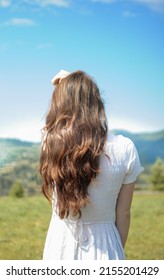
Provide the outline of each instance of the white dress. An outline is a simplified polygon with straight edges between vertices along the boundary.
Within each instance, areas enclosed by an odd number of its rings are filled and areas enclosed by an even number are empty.
[[[104,151],[100,159],[100,173],[94,182],[90,184],[88,190],[91,203],[81,210],[82,214],[81,218],[79,219],[70,216],[66,219],[62,220],[58,217],[56,210],[56,205],[55,200],[52,206],[52,216],[49,227],[45,244],[43,255],[43,260],[108,260],[125,259],[124,252],[119,233],[115,225],[115,208],[118,195],[122,184],[126,184],[134,182],[143,169],[140,165],[139,157],[133,142],[129,139],[120,135],[115,136],[109,133],[107,142]]]

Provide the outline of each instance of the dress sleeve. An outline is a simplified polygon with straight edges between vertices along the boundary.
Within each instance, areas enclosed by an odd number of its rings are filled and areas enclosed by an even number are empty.
[[[126,173],[123,182],[123,184],[129,184],[136,181],[137,177],[144,169],[142,166],[141,168],[139,156],[135,146],[131,140],[127,147],[126,154]]]

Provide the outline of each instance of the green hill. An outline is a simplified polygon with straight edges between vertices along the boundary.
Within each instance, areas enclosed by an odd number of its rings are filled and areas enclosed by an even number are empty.
[[[39,156],[40,144],[18,140],[18,139],[0,139],[0,195],[7,195],[13,183],[17,181],[21,183],[25,189],[25,194],[31,194],[35,193],[40,192],[40,188],[37,182],[36,178],[37,168],[39,160]]]
[[[131,139],[134,143],[138,150],[141,159],[141,163],[145,165],[147,164],[151,164],[159,157],[164,159],[164,130],[152,133],[132,133],[128,131],[124,130],[114,130],[113,132],[116,134],[121,134]],[[24,141],[18,139],[14,139],[0,138],[0,167],[2,167],[6,164],[10,164],[19,160],[23,159],[27,159],[31,160],[38,161],[39,157],[39,153],[40,143],[36,143]]]
[[[121,130],[114,130],[115,134],[121,134],[125,136],[130,138],[134,143],[138,151],[142,165],[148,165],[153,164],[158,157],[164,159],[164,130],[158,132],[150,133],[132,133],[127,131]]]
[[[23,146],[27,147],[35,145],[34,144],[33,142],[23,141],[19,139],[7,138],[0,138],[0,144],[6,146]]]
[[[7,195],[13,183],[16,181],[20,182],[23,186],[27,195],[36,193],[40,192],[40,186],[36,179],[36,175],[38,175],[38,181],[40,180],[37,170],[38,165],[39,161],[40,147],[40,143],[35,143],[24,141],[17,139],[4,139],[0,138],[0,195]],[[115,134],[121,134],[125,136],[130,138],[134,143],[139,153],[142,166],[149,166],[155,162],[158,157],[164,159],[164,130],[159,132],[151,133],[142,133],[136,134],[126,131],[114,131]]]
[[[32,142],[22,141],[18,139],[12,139],[0,138],[0,167],[3,167],[4,165],[14,163],[22,159],[32,159],[36,157],[38,161],[38,153],[40,144],[37,144]]]

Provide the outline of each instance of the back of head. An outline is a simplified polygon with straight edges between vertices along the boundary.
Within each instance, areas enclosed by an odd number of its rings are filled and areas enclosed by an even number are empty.
[[[81,71],[76,71],[59,81],[55,88],[52,99],[50,108],[46,118],[46,124],[44,129],[45,133],[45,138],[41,152],[40,163],[40,170],[42,178],[42,188],[45,195],[49,198],[49,190],[53,190],[54,186],[56,190],[59,215],[62,219],[70,214],[74,215],[81,214],[80,209],[88,203],[88,187],[92,180],[95,179],[99,171],[99,157],[103,150],[107,135],[107,126],[104,106],[97,85],[88,75]]]

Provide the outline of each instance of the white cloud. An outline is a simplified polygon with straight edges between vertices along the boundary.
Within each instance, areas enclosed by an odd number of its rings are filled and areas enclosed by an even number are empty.
[[[11,3],[10,0],[0,0],[0,7],[4,8],[9,7]]]
[[[35,5],[39,6],[45,8],[43,7],[49,6],[66,7],[70,6],[70,4],[71,0],[29,0],[15,1],[11,2],[11,0],[0,0],[0,8],[6,8],[10,6],[16,7],[19,8],[19,6],[24,6],[24,4]]]
[[[52,7],[52,5],[60,7],[68,7],[70,3],[70,1],[68,0],[25,0],[26,3],[32,4],[36,4],[43,7],[51,5]]]
[[[89,0],[92,2],[97,2],[109,4],[118,2],[116,3],[120,2],[123,3],[123,2],[127,3],[125,2],[140,4],[146,6],[151,9],[155,11],[156,12],[164,13],[164,0],[126,0],[128,1],[122,0]]]
[[[137,2],[149,5],[160,5],[164,4],[164,0],[132,0],[133,2]]]
[[[37,48],[38,49],[44,49],[51,48],[53,45],[50,43],[42,43],[38,45]]]
[[[135,13],[130,11],[124,11],[123,14],[124,17],[130,18],[134,18],[138,16],[139,15]]]
[[[92,0],[90,1],[95,2],[108,3],[112,3],[117,1],[119,0]]]
[[[164,0],[133,0],[133,2],[135,2],[139,4],[145,5],[157,12],[159,12],[164,13]]]
[[[14,18],[10,19],[3,24],[6,26],[34,26],[36,24],[33,20],[26,18]]]

